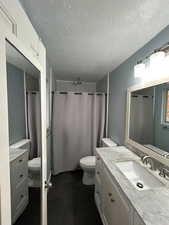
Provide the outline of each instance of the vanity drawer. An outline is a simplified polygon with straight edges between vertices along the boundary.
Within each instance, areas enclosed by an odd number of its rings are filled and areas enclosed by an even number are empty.
[[[28,161],[27,154],[24,154],[22,155],[12,162],[11,163],[11,182],[12,188],[16,189],[19,184],[23,182],[23,180],[27,179],[28,175],[28,164],[27,166]]]
[[[25,164],[18,165],[20,166],[16,165],[12,166],[11,169],[11,183],[12,187],[17,188],[20,184],[21,183],[26,179],[27,179],[28,175],[28,169],[27,164],[23,163]]]
[[[12,206],[16,211],[16,209],[21,203],[22,201],[23,203],[24,199],[28,199],[28,190],[27,183],[25,180],[21,185],[16,188],[18,189],[15,189],[15,192],[13,196],[12,197]]]
[[[14,173],[19,173],[20,170],[22,170],[20,169],[24,167],[25,169],[26,170],[27,170],[28,164],[28,154],[23,154],[21,155],[11,162],[11,172],[12,174],[14,170],[16,172]]]
[[[14,162],[16,167],[20,168],[23,164],[27,164],[28,162],[28,153],[24,154],[23,154],[18,157]]]
[[[28,174],[28,172],[27,165],[22,165],[22,166],[13,172],[13,176],[12,181],[13,179],[13,184],[15,187],[16,189],[26,178],[27,180]]]
[[[12,223],[14,224],[19,216],[22,214],[28,204],[28,197],[29,196],[25,195],[20,202],[16,208],[14,204],[14,206],[12,206]]]

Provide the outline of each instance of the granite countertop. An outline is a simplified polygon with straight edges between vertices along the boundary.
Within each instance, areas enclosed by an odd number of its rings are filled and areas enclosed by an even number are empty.
[[[26,149],[10,149],[10,151],[8,152],[10,152],[9,156],[10,158],[10,162],[11,162],[26,152],[28,152],[28,150]]]
[[[97,155],[98,154],[111,175],[117,182],[120,188],[127,198],[140,217],[146,225],[169,225],[169,181],[166,181],[166,179],[160,177],[157,172],[153,172],[148,169],[151,173],[158,177],[160,181],[164,183],[164,186],[156,188],[145,190],[140,191],[134,188],[134,187],[126,177],[122,173],[115,164],[116,162],[123,161],[133,160],[139,163],[141,162],[140,158],[131,151],[123,146],[118,147],[106,148],[96,148]]]

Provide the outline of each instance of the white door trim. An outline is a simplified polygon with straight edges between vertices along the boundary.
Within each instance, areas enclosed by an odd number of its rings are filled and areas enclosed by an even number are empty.
[[[11,206],[10,185],[10,176],[9,155],[9,144],[8,123],[8,115],[7,94],[7,84],[6,63],[6,53],[5,36],[1,34],[0,39],[0,50],[1,48],[0,55],[0,105],[1,103],[0,110],[0,122],[1,126],[0,131],[0,145],[1,153],[0,174],[0,189],[1,197],[0,195],[1,219],[1,224],[10,225],[11,223]]]

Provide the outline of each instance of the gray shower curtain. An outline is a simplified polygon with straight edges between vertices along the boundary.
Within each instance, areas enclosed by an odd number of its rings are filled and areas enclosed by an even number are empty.
[[[31,141],[31,149],[29,153],[29,159],[32,159],[41,155],[41,123],[40,114],[41,116],[40,109],[40,93],[38,92],[27,92],[27,119],[28,133],[28,137]]]
[[[53,98],[53,119],[52,123],[53,141],[53,174],[56,174],[60,172],[69,171],[76,169],[78,167],[80,158],[85,157],[83,156],[93,155],[95,147],[100,145],[101,140],[103,136],[104,131],[105,119],[105,94],[97,95],[98,94],[80,93],[82,94],[69,92],[66,94],[54,93]]]

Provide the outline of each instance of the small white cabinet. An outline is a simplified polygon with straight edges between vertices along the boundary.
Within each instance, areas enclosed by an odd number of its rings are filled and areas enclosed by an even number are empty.
[[[28,152],[27,150],[19,149],[17,150],[10,150],[10,170],[11,190],[11,208],[12,218],[12,222],[13,224],[22,213],[25,209],[28,203]]]

